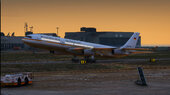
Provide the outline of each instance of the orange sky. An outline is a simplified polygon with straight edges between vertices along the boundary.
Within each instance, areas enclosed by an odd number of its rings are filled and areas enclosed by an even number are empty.
[[[59,35],[64,38],[65,32],[75,31],[79,31],[81,26],[90,27],[96,27],[98,31],[113,31],[136,32],[140,32],[142,37],[142,45],[170,45],[170,0],[1,0],[1,31],[5,33],[5,34],[15,32],[15,35],[19,35],[24,36],[24,24],[26,21],[30,25],[34,26],[33,33],[45,33],[56,32],[56,26],[60,27],[59,28]]]

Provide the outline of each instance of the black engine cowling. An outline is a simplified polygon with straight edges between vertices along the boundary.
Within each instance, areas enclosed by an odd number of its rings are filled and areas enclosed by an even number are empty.
[[[124,54],[125,52],[120,49],[113,49],[112,52],[112,54]]]
[[[84,49],[83,51],[82,49],[82,54],[85,55],[93,55],[95,53],[90,49]]]

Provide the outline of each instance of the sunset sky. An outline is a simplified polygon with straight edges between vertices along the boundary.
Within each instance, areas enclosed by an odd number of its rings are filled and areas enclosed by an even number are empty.
[[[59,36],[64,37],[65,32],[72,32],[79,31],[81,27],[96,27],[98,31],[111,31],[134,32],[140,32],[142,37],[142,45],[170,45],[170,0],[1,0],[1,31],[7,35],[8,31],[9,33],[15,32],[15,36],[24,36],[24,23],[27,22],[29,26],[33,25],[33,33],[52,33],[56,32],[56,27],[59,26]]]

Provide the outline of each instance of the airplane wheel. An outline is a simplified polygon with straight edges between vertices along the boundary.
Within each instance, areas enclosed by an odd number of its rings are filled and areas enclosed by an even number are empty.
[[[92,63],[96,63],[96,60],[92,60]]]
[[[25,85],[28,85],[29,83],[29,81],[27,77],[25,79]]]
[[[88,62],[86,63],[92,63],[90,64],[95,63],[96,63],[96,60],[90,59],[85,60]]]
[[[21,86],[21,79],[19,78],[17,82],[17,86]]]

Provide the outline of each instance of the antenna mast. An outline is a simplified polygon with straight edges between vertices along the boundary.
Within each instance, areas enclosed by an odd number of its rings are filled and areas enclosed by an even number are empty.
[[[59,27],[56,27],[57,31],[57,36],[59,36],[58,33]]]
[[[25,32],[29,31],[28,30],[28,25],[26,21],[24,28],[25,28]]]

